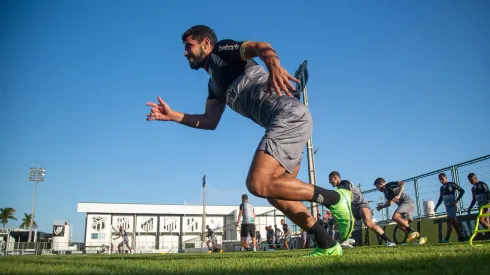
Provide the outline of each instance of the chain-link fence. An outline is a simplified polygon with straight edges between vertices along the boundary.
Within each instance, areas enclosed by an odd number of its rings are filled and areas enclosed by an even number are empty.
[[[464,195],[461,199],[458,206],[459,215],[467,211],[472,199],[471,185],[467,179],[468,173],[475,173],[479,180],[488,183],[490,182],[490,154],[482,157],[447,167],[428,173],[404,180],[405,184],[405,191],[415,202],[415,207],[414,218],[421,218],[436,215],[443,215],[445,211],[444,207],[439,207],[437,213],[432,212],[439,198],[441,184],[438,178],[439,173],[445,173],[449,181],[451,181],[462,187],[465,191]],[[386,202],[383,194],[378,191],[374,188],[362,192],[364,197],[370,202],[371,209],[375,209],[376,205]],[[374,211],[374,217],[379,221],[390,222],[393,214],[396,209],[397,205],[393,205],[380,211]],[[476,212],[478,208],[473,208],[472,211]]]

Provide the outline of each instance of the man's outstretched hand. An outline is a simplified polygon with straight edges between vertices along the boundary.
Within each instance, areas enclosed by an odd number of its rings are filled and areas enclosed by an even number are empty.
[[[151,102],[147,102],[147,104],[146,105],[151,107],[151,111],[150,112],[147,116],[147,121],[158,120],[164,121],[168,121],[172,120],[173,111],[172,110],[168,105],[168,104],[163,101],[160,96],[158,96],[158,100],[159,104],[158,104]]]

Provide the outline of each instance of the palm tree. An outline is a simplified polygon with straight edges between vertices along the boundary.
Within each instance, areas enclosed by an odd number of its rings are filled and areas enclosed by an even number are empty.
[[[3,224],[3,228],[5,228],[9,220],[18,220],[13,215],[16,211],[15,209],[10,207],[5,207],[7,208],[0,208],[0,215],[1,223]]]
[[[30,223],[32,218],[32,214],[29,214],[25,213],[25,217],[22,220],[22,224],[21,222],[20,228],[29,230]],[[33,221],[33,228],[37,228],[37,224],[36,221]]]

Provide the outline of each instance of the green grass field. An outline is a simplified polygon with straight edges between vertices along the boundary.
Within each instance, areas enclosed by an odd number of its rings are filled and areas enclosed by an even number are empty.
[[[391,248],[383,247],[362,247],[351,249],[344,249],[344,255],[339,257],[305,258],[300,257],[310,250],[302,250],[267,252],[236,252],[207,254],[203,253],[161,254],[103,255],[30,256],[9,256],[0,258],[0,274],[7,274],[265,274],[269,275],[274,274],[371,274],[375,275],[390,274],[429,274],[433,275],[460,274],[483,274],[489,270],[490,248],[490,243],[484,243],[471,247],[467,244],[458,244],[423,246],[399,246]]]

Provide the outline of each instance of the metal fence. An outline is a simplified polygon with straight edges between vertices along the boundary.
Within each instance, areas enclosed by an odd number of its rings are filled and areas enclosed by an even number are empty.
[[[267,246],[266,231],[266,227],[271,226],[275,231],[277,227],[282,233],[283,229],[281,223],[281,219],[284,219],[292,233],[292,237],[289,243],[291,249],[302,248],[301,230],[303,230],[286,217],[283,213],[278,210],[272,210],[267,212],[256,215],[255,223],[256,231],[260,232],[262,243],[262,247]],[[226,249],[226,251],[236,251],[240,246],[240,225],[237,227],[236,223],[234,222],[213,230],[215,234],[218,244]],[[205,243],[207,240],[206,236],[197,236],[199,237],[184,241],[182,246],[184,249],[206,247]],[[319,205],[317,210],[323,217],[325,212],[329,210],[324,205]],[[305,205],[310,212],[312,208]],[[334,235],[335,228],[332,233]],[[229,232],[235,232],[232,234]],[[249,241],[251,241],[249,236]]]
[[[431,205],[435,206],[439,197],[441,184],[437,176],[441,173],[446,173],[449,182],[451,181],[462,187],[465,191],[464,195],[459,202],[458,210],[460,215],[466,212],[472,200],[471,185],[467,179],[468,173],[475,173],[479,180],[488,183],[490,182],[490,154],[482,157],[440,169],[404,180],[402,180],[406,183],[405,192],[415,200],[416,204],[414,218],[421,218],[429,216]],[[385,201],[384,197],[382,193],[373,188],[362,192],[364,197],[370,202],[371,209],[375,209],[376,205]],[[379,211],[375,211],[375,218],[380,222],[390,222],[393,214],[397,207],[395,204],[390,207]],[[434,215],[441,215],[445,214],[445,207],[439,207],[438,212]],[[471,212],[476,212],[478,208],[474,207]]]

